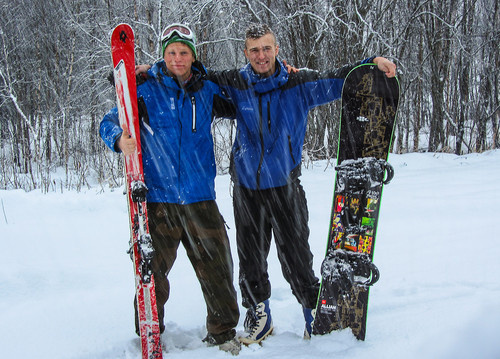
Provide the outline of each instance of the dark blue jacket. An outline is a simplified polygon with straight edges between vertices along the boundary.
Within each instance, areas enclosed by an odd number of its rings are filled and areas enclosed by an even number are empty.
[[[147,198],[148,202],[156,202],[186,204],[215,199],[214,181],[216,173],[211,125],[215,112],[219,115],[227,115],[227,113],[221,113],[221,109],[228,110],[221,101],[224,97],[218,85],[206,79],[206,72],[202,64],[196,61],[192,68],[193,76],[184,89],[171,77],[166,74],[166,63],[162,60],[153,65],[143,83],[138,83],[137,92],[140,122],[140,131],[145,182],[149,190]],[[117,108],[113,108],[102,120],[100,126],[100,135],[110,149],[118,151],[116,143],[122,132],[119,123]]]
[[[270,77],[262,78],[253,71],[250,64],[239,70],[226,71],[211,74],[211,77],[227,90],[237,110],[237,132],[233,150],[233,177],[238,185],[251,189],[263,189],[284,186],[300,174],[302,149],[307,125],[307,116],[310,109],[340,98],[344,80],[349,71],[360,63],[372,62],[373,58],[329,72],[320,72],[307,69],[288,74],[286,69],[280,61],[276,62],[276,72]]]

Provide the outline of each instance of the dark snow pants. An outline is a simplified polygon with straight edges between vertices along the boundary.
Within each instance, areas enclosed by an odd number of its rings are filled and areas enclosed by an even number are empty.
[[[180,243],[184,246],[201,286],[207,308],[206,324],[208,333],[220,344],[235,337],[235,328],[239,319],[239,312],[236,293],[233,283],[233,263],[224,221],[219,211],[215,201],[205,201],[192,204],[182,205],[163,203],[148,203],[148,212],[150,232],[155,250],[153,265],[158,312],[160,321],[160,329],[164,329],[164,306],[169,297],[170,285],[167,277],[173,265],[177,255],[177,250]],[[136,311],[136,330],[138,333],[137,309]],[[183,309],[189,312],[189,307]]]
[[[308,209],[305,194],[300,181],[297,179],[286,186],[262,190],[251,190],[235,184],[233,199],[239,261],[239,282],[242,295],[243,306],[248,308],[271,297],[271,285],[269,279],[267,258],[269,253],[272,235],[274,236],[278,256],[284,277],[290,285],[293,293],[301,305],[308,308],[315,308],[319,287],[319,281],[313,271],[313,257],[309,245]]]

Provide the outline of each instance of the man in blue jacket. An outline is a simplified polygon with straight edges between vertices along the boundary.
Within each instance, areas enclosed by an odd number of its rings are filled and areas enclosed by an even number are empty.
[[[210,345],[219,345],[220,349],[237,354],[242,346],[237,339],[235,329],[240,316],[233,281],[233,264],[224,221],[216,205],[214,183],[216,172],[211,125],[214,115],[233,115],[234,109],[226,103],[219,87],[207,79],[205,68],[196,59],[195,36],[189,28],[180,24],[172,24],[164,30],[162,38],[163,61],[156,62],[138,84],[137,89],[144,174],[148,189],[147,200],[150,230],[155,250],[153,265],[156,287],[156,297],[161,331],[164,331],[164,306],[168,299],[170,288],[167,276],[175,261],[178,245],[182,243],[198,277],[207,306],[207,336],[204,340]],[[136,150],[136,140],[120,127],[117,108],[113,108],[102,120],[100,126],[100,135],[109,148],[127,155]],[[136,332],[138,332],[138,323],[136,310]]]
[[[244,52],[250,63],[241,69],[214,74],[215,81],[228,91],[237,111],[237,131],[232,153],[232,177],[235,184],[233,200],[239,261],[239,280],[244,307],[248,308],[245,323],[246,333],[238,339],[245,344],[261,342],[273,329],[269,303],[271,288],[267,270],[267,259],[273,234],[284,277],[289,283],[293,293],[302,306],[306,322],[305,337],[310,337],[311,327],[318,294],[319,282],[313,271],[313,257],[309,245],[308,209],[305,194],[299,179],[301,168],[301,155],[307,124],[308,110],[340,98],[344,80],[348,72],[359,63],[374,62],[389,77],[395,76],[396,66],[386,58],[372,57],[358,63],[327,72],[308,70],[288,73],[286,68],[277,59],[279,49],[274,33],[267,25],[257,24],[247,28]]]

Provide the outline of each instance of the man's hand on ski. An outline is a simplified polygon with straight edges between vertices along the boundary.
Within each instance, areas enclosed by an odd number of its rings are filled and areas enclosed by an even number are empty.
[[[379,70],[384,72],[388,78],[391,78],[396,76],[396,65],[391,61],[383,57],[377,57],[372,61],[377,65]]]
[[[129,155],[135,152],[137,146],[135,138],[132,137],[126,128],[123,128],[123,132],[121,136],[118,140],[118,147],[122,152],[125,156]]]

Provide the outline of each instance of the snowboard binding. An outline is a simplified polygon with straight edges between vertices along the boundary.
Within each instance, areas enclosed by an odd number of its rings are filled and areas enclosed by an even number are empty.
[[[340,192],[356,193],[361,191],[365,191],[383,184],[389,184],[394,175],[394,169],[387,161],[378,159],[371,157],[367,157],[354,160],[345,160],[339,165],[334,168],[337,171],[338,181],[337,185]]]
[[[380,276],[380,272],[370,259],[367,254],[336,249],[328,252],[321,266],[321,271],[323,279],[338,285],[338,295],[344,295],[350,292],[353,286],[362,286],[366,287],[371,286],[379,280]]]

